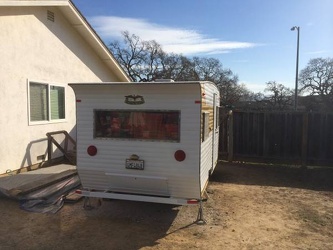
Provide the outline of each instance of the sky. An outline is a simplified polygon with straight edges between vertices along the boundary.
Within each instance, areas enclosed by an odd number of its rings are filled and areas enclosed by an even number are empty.
[[[310,59],[333,57],[333,0],[172,0],[96,0],[92,1],[82,0],[72,0],[104,42],[107,45],[116,40],[122,41],[121,31],[127,31],[138,36],[145,41],[154,40],[161,44],[164,51],[180,54],[189,57],[195,56],[217,58],[222,64],[224,69],[230,69],[249,90],[255,92],[264,92],[267,82],[274,81],[292,89],[295,88],[297,41],[297,30],[291,31],[291,28],[295,26],[299,27],[299,72],[306,67]]]

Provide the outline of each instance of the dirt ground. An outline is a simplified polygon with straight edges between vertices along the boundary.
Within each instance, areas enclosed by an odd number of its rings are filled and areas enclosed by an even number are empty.
[[[109,201],[103,201],[100,207],[90,210],[83,210],[83,200],[73,204],[66,204],[57,214],[44,214],[32,213],[21,210],[17,201],[4,198],[0,198],[1,225],[0,230],[0,249],[137,249],[303,249],[333,249],[333,168],[324,168],[304,169],[287,167],[246,164],[231,164],[220,162],[214,173],[207,190],[209,197],[208,201],[204,203],[204,217],[207,223],[203,225],[194,224],[198,210],[198,206],[173,206],[167,205],[113,200]]]

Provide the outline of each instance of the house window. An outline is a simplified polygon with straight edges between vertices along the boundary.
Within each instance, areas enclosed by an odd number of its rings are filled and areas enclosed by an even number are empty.
[[[94,138],[105,138],[124,139],[139,140],[162,141],[179,142],[180,138],[180,111],[163,111],[141,110],[94,110]]]
[[[30,122],[36,122],[55,121],[65,119],[65,88],[63,87],[42,83],[33,82],[29,82],[29,94],[30,116]]]

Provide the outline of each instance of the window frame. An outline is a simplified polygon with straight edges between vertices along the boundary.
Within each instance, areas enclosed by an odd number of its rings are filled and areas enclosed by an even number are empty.
[[[67,117],[66,112],[67,112],[66,97],[66,88],[63,84],[51,82],[42,81],[38,80],[31,80],[27,79],[27,83],[28,103],[28,125],[36,125],[49,124],[62,123],[67,121]],[[31,83],[36,84],[47,86],[47,119],[38,121],[32,121],[31,118],[31,96],[30,89]],[[63,88],[63,92],[64,98],[63,97],[64,113],[64,118],[56,119],[52,119],[51,116],[52,116],[51,109],[51,87],[62,88]]]

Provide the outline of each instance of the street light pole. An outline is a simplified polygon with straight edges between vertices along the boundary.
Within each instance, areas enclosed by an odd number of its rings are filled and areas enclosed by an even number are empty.
[[[296,69],[295,86],[295,98],[294,107],[295,111],[297,110],[298,102],[298,72],[299,56],[299,40],[300,32],[300,28],[299,26],[295,26],[291,28],[291,31],[297,30],[297,47],[296,64]]]

